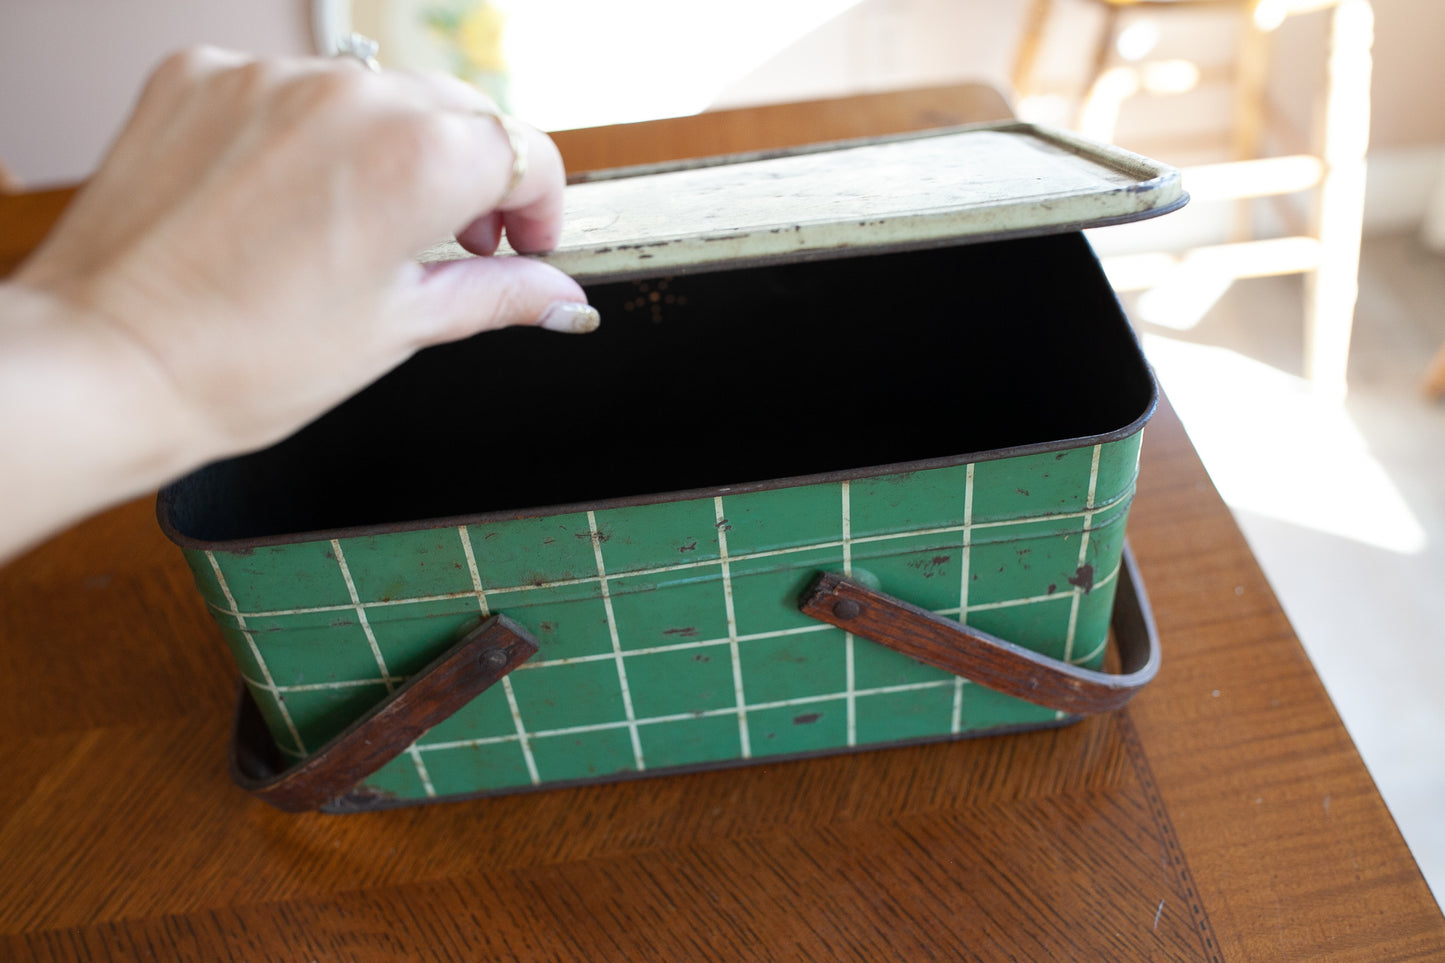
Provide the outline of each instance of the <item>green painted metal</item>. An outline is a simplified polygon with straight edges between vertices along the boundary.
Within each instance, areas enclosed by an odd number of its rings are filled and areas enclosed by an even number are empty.
[[[1103,655],[1141,439],[1137,433],[1116,441],[942,468],[764,491],[416,530],[265,545],[238,550],[188,548],[185,555],[280,749],[294,759],[315,750],[486,613],[506,613],[535,633],[541,648],[534,658],[368,780],[365,789],[400,800],[532,787],[649,771],[969,734],[1059,721],[1055,713],[964,681],[799,614],[795,599],[818,570],[846,572],[895,595],[1059,659],[1097,668]]]
[[[360,786],[372,798],[414,801],[1063,723],[1054,711],[998,694],[801,615],[796,599],[819,571],[843,572],[900,598],[1058,659],[1096,669],[1103,659],[1143,426],[1154,406],[1153,380],[1079,227],[1155,215],[1185,202],[1174,170],[1066,135],[1008,124],[785,158],[756,157],[599,179],[569,188],[569,227],[555,261],[592,283],[587,294],[608,321],[585,341],[543,342],[527,331],[499,332],[424,354],[278,448],[200,471],[162,495],[161,507],[281,752],[294,760],[316,750],[488,613],[506,613],[538,638],[539,653]]]

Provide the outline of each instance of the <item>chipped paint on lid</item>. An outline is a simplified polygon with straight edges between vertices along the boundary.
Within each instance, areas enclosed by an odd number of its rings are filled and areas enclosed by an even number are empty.
[[[851,255],[1073,230],[1145,218],[1176,209],[1187,200],[1177,170],[1131,153],[1037,125],[1007,123],[829,145],[779,153],[746,155],[601,173],[567,186],[563,234],[557,249],[539,258],[581,280],[598,281],[821,257]],[[426,252],[422,260],[437,261],[471,256],[452,241]]]

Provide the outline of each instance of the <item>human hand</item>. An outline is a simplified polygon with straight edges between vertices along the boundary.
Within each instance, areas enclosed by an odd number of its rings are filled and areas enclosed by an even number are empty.
[[[523,258],[483,258],[424,267],[413,260],[420,250],[453,233],[473,253],[492,254],[504,229],[515,250],[536,253],[553,247],[560,231],[563,173],[560,156],[547,136],[524,126],[526,173],[499,206],[512,175],[513,154],[488,98],[455,78],[398,72],[372,73],[352,59],[260,60],[204,47],[172,57],[155,73],[105,163],[40,251],[17,272],[16,281],[58,299],[123,358],[143,366],[172,427],[190,432],[189,443],[203,458],[256,447],[284,436],[429,344],[509,324],[535,324],[550,313],[549,326],[586,330],[597,325],[578,284],[546,265]]]
[[[545,134],[517,125],[525,140],[526,172],[512,191],[513,150],[486,97],[457,79],[398,72],[373,73],[353,59],[260,60],[213,49],[198,49],[169,58],[153,77],[103,165],[40,249],[0,289],[0,520],[0,559],[99,506],[150,490],[207,460],[263,446],[290,433],[427,345],[514,323],[585,332],[598,324],[578,284],[535,259],[483,257],[422,267],[414,255],[452,233],[474,254],[493,254],[503,230],[516,251],[537,252],[553,247],[559,235],[564,175],[559,154]]]

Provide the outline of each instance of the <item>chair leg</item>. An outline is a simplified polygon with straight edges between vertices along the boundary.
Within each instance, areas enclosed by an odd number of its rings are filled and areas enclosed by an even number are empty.
[[[1032,0],[1026,12],[1022,27],[1022,34],[1012,70],[1012,84],[1016,96],[1021,99],[1030,95],[1033,91],[1034,73],[1046,28],[1050,17],[1053,0]]]
[[[1269,55],[1269,38],[1256,24],[1255,10],[1259,5],[1259,0],[1244,6],[1241,17],[1239,51],[1235,87],[1234,159],[1249,160],[1262,156],[1263,132],[1265,120]],[[1231,240],[1238,243],[1253,238],[1253,202],[1247,198],[1236,201],[1234,222]]]
[[[1341,0],[1332,12],[1329,61],[1326,89],[1322,156],[1327,170],[1321,186],[1318,211],[1319,267],[1310,277],[1307,290],[1306,375],[1318,391],[1331,396],[1344,396],[1351,330],[1358,289],[1358,274],[1365,182],[1365,159],[1369,129],[1369,105],[1362,93],[1369,90],[1374,17],[1368,0]]]
[[[1423,389],[1428,398],[1437,399],[1445,394],[1445,344],[1436,354],[1431,362],[1423,383]]]
[[[23,188],[19,179],[2,161],[0,161],[0,194],[11,193],[17,193]]]
[[[1117,40],[1120,9],[1111,5],[1104,9],[1103,18],[1083,99],[1079,104],[1075,128],[1094,138],[1105,141],[1112,140],[1114,123],[1117,119],[1119,102],[1104,104],[1102,98],[1108,97],[1115,101],[1120,99],[1118,92],[1104,89],[1106,85],[1102,83],[1106,76]]]

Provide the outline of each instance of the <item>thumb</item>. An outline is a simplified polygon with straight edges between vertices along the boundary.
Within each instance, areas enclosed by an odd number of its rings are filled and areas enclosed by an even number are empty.
[[[404,312],[412,339],[419,347],[464,338],[479,332],[515,325],[535,325],[567,333],[586,333],[596,329],[601,321],[597,311],[587,304],[585,292],[576,281],[550,265],[523,256],[473,257],[453,261],[421,265]]]

